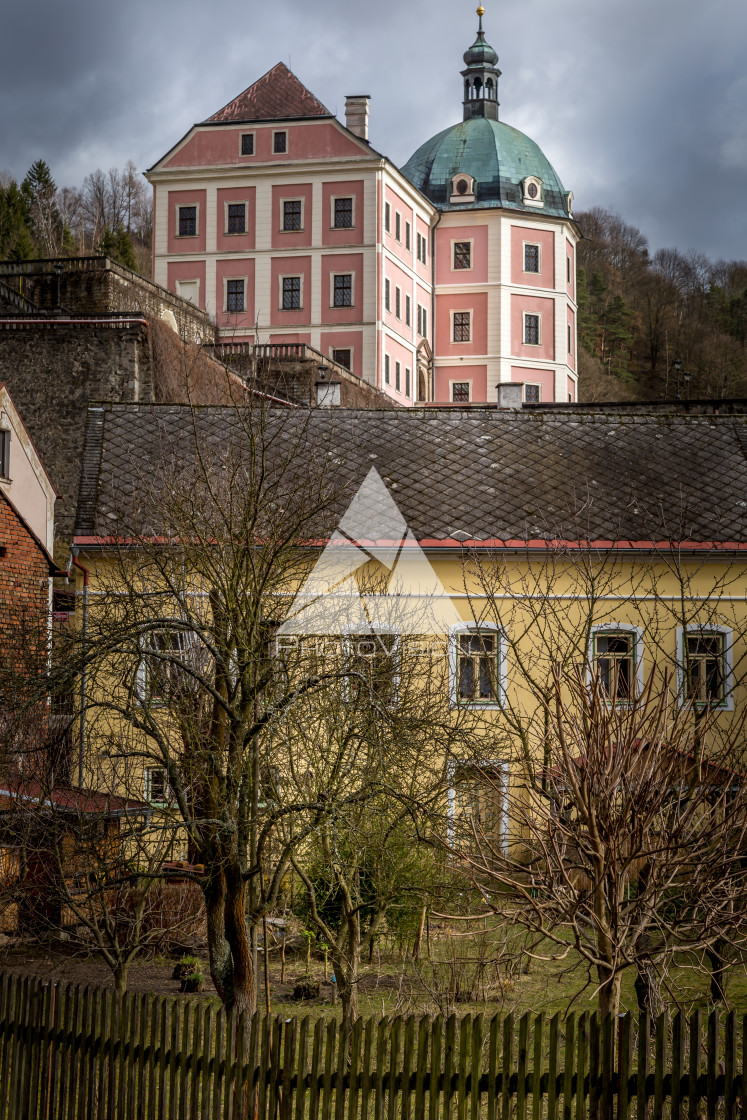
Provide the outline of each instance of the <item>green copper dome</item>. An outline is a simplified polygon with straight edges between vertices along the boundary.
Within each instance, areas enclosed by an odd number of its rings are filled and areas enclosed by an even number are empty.
[[[476,115],[441,132],[422,145],[410,158],[402,169],[404,176],[440,210],[502,208],[555,217],[569,217],[568,197],[557,174],[536,143],[520,131],[502,122]],[[474,179],[474,200],[451,203],[454,177],[461,173]],[[534,199],[528,198],[526,182],[531,177],[541,182]]]

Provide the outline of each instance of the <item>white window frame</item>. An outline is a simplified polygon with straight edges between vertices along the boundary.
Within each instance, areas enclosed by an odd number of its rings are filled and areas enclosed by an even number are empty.
[[[449,402],[453,403],[461,404],[465,402],[455,402],[453,399],[453,388],[454,384],[467,384],[469,393],[468,403],[471,403],[473,398],[472,394],[473,386],[473,382],[471,379],[461,378],[455,378],[449,380]]]
[[[243,131],[239,133],[239,157],[245,159],[254,158],[257,150],[256,136],[256,132],[252,131]],[[252,145],[253,149],[252,153],[243,153],[243,140],[244,136],[250,136],[254,139]]]
[[[635,687],[637,696],[642,695],[644,687],[644,651],[643,640],[644,632],[643,628],[629,623],[608,622],[593,625],[590,630],[587,654],[586,683],[591,684],[593,666],[595,662],[594,653],[594,639],[596,634],[613,633],[631,633],[634,638],[634,665]],[[615,699],[615,707],[624,708],[630,706],[630,701]]]
[[[331,360],[336,362],[334,355],[334,350],[348,350],[350,353],[350,363],[349,372],[352,373],[354,364],[354,356],[355,350],[352,345],[340,346],[335,346],[329,345],[329,356]],[[335,364],[341,364],[340,362]],[[342,368],[348,368],[343,366]]]
[[[502,711],[507,707],[507,667],[508,653],[506,632],[498,623],[490,622],[465,621],[450,627],[448,636],[449,680],[449,702],[451,708],[462,708],[470,710],[479,710]],[[483,632],[490,631],[498,634],[497,667],[496,679],[497,697],[492,701],[462,702],[458,697],[458,660],[459,646],[458,639],[460,635],[474,631]]]
[[[451,329],[450,333],[451,345],[464,345],[471,344],[473,340],[473,309],[458,308],[450,310],[450,323]],[[454,335],[454,318],[456,314],[469,314],[469,338],[466,340],[455,340]]]
[[[405,218],[405,242],[404,242],[406,251],[412,252],[412,223]]]
[[[273,130],[272,149],[271,155],[287,155],[289,151],[289,138],[287,129],[279,129]],[[280,134],[285,134],[285,150],[282,154],[276,151],[275,142],[275,137]]]
[[[542,244],[531,241],[522,241],[522,272],[526,275],[540,276],[542,273]],[[526,270],[526,251],[527,247],[537,248],[538,254],[538,267],[536,271]]]
[[[573,336],[573,326],[571,322],[567,322],[568,341],[568,355],[573,357],[573,348],[572,344]]]
[[[456,238],[451,241],[451,271],[461,273],[470,272],[474,271],[474,238]],[[455,248],[457,244],[468,244],[470,247],[470,264],[468,268],[457,268],[455,258]]]
[[[470,203],[475,201],[474,186],[475,188],[475,178],[467,173],[462,172],[452,176],[451,186],[450,203]],[[463,179],[467,181],[467,190],[464,194],[460,194],[457,189],[457,185],[458,181]]]
[[[330,304],[330,308],[337,310],[348,310],[355,307],[355,298],[356,294],[355,290],[356,284],[355,285],[356,276],[355,271],[345,270],[347,271],[330,272],[329,282],[330,286],[329,294]],[[334,303],[334,281],[336,276],[350,276],[351,280],[351,304],[336,306]]]
[[[509,763],[502,760],[486,760],[450,760],[447,765],[447,779],[449,783],[447,790],[447,842],[453,845],[455,832],[456,808],[456,775],[459,770],[472,768],[499,771],[502,775],[504,794],[500,815],[500,830],[501,850],[506,854],[509,846],[509,812],[508,808],[509,796]]]
[[[391,360],[389,354],[385,354],[384,357],[384,371],[383,369],[384,385],[391,385]]]
[[[405,366],[404,395],[407,399],[412,399],[413,380],[412,379],[412,368]]]
[[[391,235],[391,203],[386,201],[384,202],[384,232]]]
[[[302,196],[282,196],[280,199],[279,213],[280,225],[279,232],[288,234],[304,232],[305,227],[305,198]],[[297,229],[284,229],[284,204],[290,202],[301,202],[301,226]]]
[[[395,285],[395,291],[394,314],[396,319],[401,322],[402,320],[402,290],[400,286]]]
[[[249,226],[249,201],[240,199],[231,199],[224,202],[224,236],[237,237],[247,235]],[[245,228],[243,233],[229,233],[228,227],[229,223],[229,206],[236,206],[243,205],[244,209],[244,222]]]
[[[396,392],[401,393],[401,376],[402,364],[400,360],[395,359],[395,373],[394,388]]]
[[[193,203],[187,202],[175,203],[175,237],[179,239],[189,239],[199,237],[200,233],[200,203],[196,201]],[[180,218],[180,212],[181,208],[191,208],[195,208],[195,234],[179,234]]]
[[[405,312],[404,321],[406,326],[411,327],[412,325],[412,297],[407,293],[405,293]]]
[[[417,303],[416,329],[418,334],[421,338],[428,338],[428,333],[427,329],[428,325],[427,320],[428,310],[424,305]]]
[[[391,282],[389,278],[385,278],[384,283],[384,311],[391,314]]]
[[[685,680],[686,652],[683,644],[687,635],[700,633],[704,635],[717,634],[723,636],[724,701],[718,704],[708,705],[698,702],[693,703],[694,709],[703,710],[707,705],[710,711],[734,711],[733,648],[733,632],[731,627],[718,624],[691,623],[683,627],[676,627],[676,663],[678,702],[681,707],[691,702],[685,695]]]
[[[165,765],[149,765],[144,768],[143,782],[144,792],[144,800],[150,804],[161,807],[165,807],[173,803],[173,794],[168,779],[168,771]],[[156,801],[152,799],[151,795],[152,771],[159,771],[163,773],[164,779],[164,785],[165,799]]]
[[[223,310],[224,314],[245,314],[247,310],[247,299],[248,277],[245,275],[238,275],[234,276],[223,276]],[[227,287],[229,281],[237,281],[239,280],[243,281],[244,287],[243,309],[240,311],[233,310],[229,311],[227,305],[228,296]]]
[[[526,387],[536,387],[539,391],[538,398],[538,402],[542,402],[542,383],[532,382],[524,382],[524,391],[523,396],[525,403],[529,403],[526,397]]]
[[[400,211],[395,210],[395,240],[398,244],[402,244],[401,236],[402,234],[402,215]]]
[[[522,183],[522,201],[524,205],[540,208],[544,207],[543,187],[542,180],[535,176],[528,176]],[[538,190],[537,197],[533,199],[528,192],[528,187],[533,184],[537,186]]]
[[[341,193],[330,196],[330,230],[342,231],[356,228],[356,198],[355,194],[346,193],[344,194]],[[352,225],[338,227],[334,224],[335,214],[335,204],[336,200],[346,198],[350,198],[352,203]]]
[[[527,346],[542,346],[542,312],[522,311],[522,345]],[[538,341],[535,343],[526,342],[526,320],[529,315],[538,318]]]
[[[567,253],[566,255],[567,265],[567,285],[570,286],[572,285],[572,260],[571,255]]]
[[[10,481],[10,452],[12,436],[12,429],[3,427],[0,427],[0,477],[5,481]]]
[[[279,299],[278,310],[287,313],[292,313],[298,311],[303,310],[304,306],[304,273],[293,273],[287,274],[280,274],[278,278],[279,288]],[[283,303],[283,281],[287,278],[300,278],[300,303],[298,308],[284,308]]]

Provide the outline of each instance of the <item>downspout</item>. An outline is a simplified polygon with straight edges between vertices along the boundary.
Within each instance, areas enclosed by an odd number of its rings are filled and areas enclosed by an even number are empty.
[[[80,682],[80,702],[81,706],[80,715],[79,753],[78,768],[78,788],[84,788],[84,772],[86,737],[86,699],[87,677],[86,661],[87,655],[87,634],[89,591],[89,570],[77,558],[80,550],[75,545],[71,549],[70,567],[75,566],[83,573],[83,608],[82,631],[82,664]]]

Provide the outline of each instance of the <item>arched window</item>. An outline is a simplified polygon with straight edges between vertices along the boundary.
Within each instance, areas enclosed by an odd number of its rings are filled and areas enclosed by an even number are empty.
[[[482,83],[480,78],[475,78],[474,84],[475,90],[475,97],[479,99],[482,95]]]
[[[491,78],[486,79],[486,89],[485,96],[489,99],[493,99],[494,91],[493,82]]]

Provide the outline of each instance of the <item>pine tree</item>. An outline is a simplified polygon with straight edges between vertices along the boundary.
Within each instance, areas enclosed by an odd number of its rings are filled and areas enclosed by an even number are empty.
[[[99,251],[111,260],[135,271],[137,267],[137,262],[130,234],[120,225],[113,231],[109,227],[105,228],[99,247]]]
[[[40,158],[32,164],[21,186],[21,190],[27,200],[33,236],[39,253],[44,256],[52,256],[59,251],[62,240],[62,225],[59,213],[55,203],[57,189],[48,164]]]

